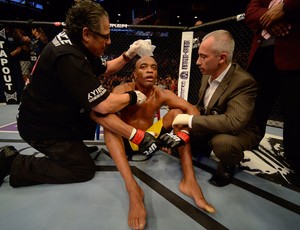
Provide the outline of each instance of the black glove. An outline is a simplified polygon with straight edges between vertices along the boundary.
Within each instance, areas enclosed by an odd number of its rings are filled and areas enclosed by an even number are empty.
[[[189,141],[189,135],[188,133],[184,131],[181,131],[176,134],[178,135],[176,135],[172,133],[166,133],[160,136],[159,139],[162,143],[162,146],[173,149],[184,145],[185,144]]]
[[[139,152],[144,155],[147,156],[151,155],[155,152],[160,149],[160,144],[159,142],[154,136],[147,132],[141,130],[137,130],[136,134],[132,137],[130,141],[131,141],[139,146]]]

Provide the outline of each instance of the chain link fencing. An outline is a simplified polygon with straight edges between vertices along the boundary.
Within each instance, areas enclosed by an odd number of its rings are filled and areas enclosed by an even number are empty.
[[[228,30],[234,37],[236,46],[233,58],[234,62],[239,63],[242,67],[246,68],[252,37],[252,32],[246,25],[244,21],[244,14],[238,15],[192,27],[172,26],[137,25],[117,24],[111,24],[111,45],[105,52],[103,58],[109,60],[117,57],[127,50],[132,43],[139,39],[151,39],[152,45],[156,46],[153,53],[158,65],[158,80],[157,84],[162,87],[170,89],[177,93],[177,86],[179,71],[182,32],[187,31],[193,31],[195,44],[192,53],[192,57],[190,73],[190,79],[188,101],[194,105],[198,99],[198,92],[201,80],[201,73],[195,63],[198,57],[198,50],[197,41],[200,42],[205,35],[213,30],[222,29]],[[64,22],[11,21],[0,20],[0,37],[1,59],[6,58],[8,63],[1,61],[0,82],[0,102],[5,102],[9,104],[9,99],[14,98],[16,103],[19,103],[22,90],[24,86],[23,74],[25,70],[31,71],[34,61],[31,62],[29,66],[24,66],[24,58],[30,61],[32,49],[26,52],[29,52],[21,57],[11,57],[11,52],[22,44],[14,38],[13,28],[21,28],[27,36],[33,40],[32,28],[41,28],[48,41],[51,41],[55,35],[63,29]],[[111,89],[116,85],[122,82],[132,80],[132,74],[136,57],[121,70],[108,78],[99,77],[106,88]],[[279,97],[267,124],[274,127],[283,127],[280,98]],[[15,92],[10,94],[8,88]]]

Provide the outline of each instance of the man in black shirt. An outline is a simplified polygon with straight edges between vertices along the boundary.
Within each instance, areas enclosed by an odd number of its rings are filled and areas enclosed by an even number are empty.
[[[88,151],[83,141],[91,131],[90,127],[96,127],[90,117],[90,112],[94,111],[100,116],[115,113],[125,107],[136,104],[140,105],[146,100],[145,95],[138,91],[132,91],[122,94],[112,94],[100,84],[98,77],[100,74],[109,75],[121,69],[129,60],[135,56],[140,46],[139,41],[134,42],[127,51],[114,60],[105,62],[100,57],[104,52],[105,48],[111,43],[109,17],[106,11],[98,4],[91,1],[82,1],[72,7],[67,14],[66,23],[66,29],[57,35],[43,50],[33,69],[33,73],[29,83],[24,90],[17,119],[20,136],[31,146],[47,156],[36,158],[38,157],[19,154],[13,146],[7,146],[0,148],[0,186],[6,176],[10,174],[10,186],[17,187],[45,183],[70,183],[86,181],[92,179],[95,173],[95,164]],[[141,132],[128,125],[112,114],[112,122],[100,124],[105,128],[109,127],[122,136],[129,139],[136,140],[137,144],[147,153],[156,151],[158,147],[155,138],[148,133]],[[134,137],[138,132],[139,138]]]

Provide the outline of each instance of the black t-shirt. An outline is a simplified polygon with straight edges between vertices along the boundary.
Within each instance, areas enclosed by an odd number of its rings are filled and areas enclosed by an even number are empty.
[[[63,140],[83,140],[91,125],[89,114],[92,108],[108,97],[109,93],[100,83],[98,77],[100,73],[104,73],[106,69],[106,65],[100,58],[96,58],[85,48],[81,45],[76,44],[73,40],[70,40],[66,32],[61,32],[44,48],[34,68],[32,76],[29,83],[24,90],[19,110],[18,121],[18,128],[21,135],[34,140],[60,139]]]

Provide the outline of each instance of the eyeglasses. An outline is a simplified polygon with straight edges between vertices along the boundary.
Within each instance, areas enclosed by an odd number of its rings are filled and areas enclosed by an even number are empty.
[[[90,28],[90,31],[99,36],[107,40],[111,39],[110,38],[110,34],[106,35],[100,33],[92,30]]]

